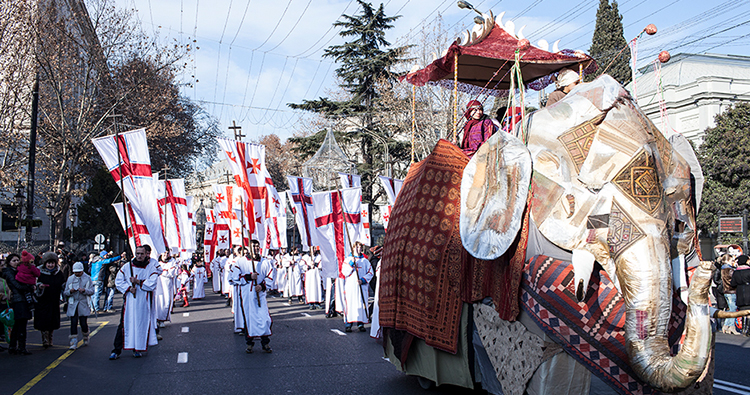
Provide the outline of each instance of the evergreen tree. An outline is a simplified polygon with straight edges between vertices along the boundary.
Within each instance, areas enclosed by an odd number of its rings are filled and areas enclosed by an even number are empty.
[[[606,68],[606,73],[622,84],[628,83],[633,75],[630,66],[630,52],[626,49],[620,52],[628,43],[624,36],[622,21],[622,15],[620,15],[617,2],[613,1],[610,5],[609,0],[600,0],[600,4],[597,12],[596,23],[591,46],[589,50],[590,55],[595,59],[599,67],[596,73],[588,76],[585,80],[590,81],[602,74]]]
[[[698,227],[706,234],[717,231],[718,212],[728,215],[741,215],[744,209],[750,209],[750,104],[740,103],[722,114],[717,115],[715,119],[716,127],[706,129],[703,143],[699,148],[698,153],[705,179],[700,212],[698,216]]]
[[[382,3],[376,10],[372,5],[361,0],[357,0],[362,10],[358,15],[343,15],[343,21],[338,21],[333,25],[344,29],[339,33],[342,37],[349,39],[345,44],[332,46],[326,49],[323,56],[334,59],[340,65],[336,70],[336,74],[342,81],[341,86],[349,96],[349,100],[337,101],[322,97],[315,100],[304,100],[302,104],[289,103],[290,108],[318,112],[332,119],[345,119],[349,124],[365,131],[357,135],[359,139],[359,147],[364,163],[357,167],[362,177],[364,200],[371,201],[372,195],[372,185],[376,178],[375,173],[381,169],[385,169],[385,164],[379,161],[374,164],[374,158],[380,158],[377,152],[382,152],[381,143],[369,134],[375,134],[388,141],[389,152],[392,144],[396,149],[398,145],[392,140],[392,136],[385,126],[378,122],[375,109],[377,100],[380,96],[379,87],[382,81],[394,80],[389,70],[400,61],[399,57],[407,47],[384,49],[391,45],[385,38],[385,31],[393,27],[392,23],[400,16],[386,17]],[[304,153],[315,152],[310,149],[314,141],[318,141],[326,134],[322,132],[310,137],[309,142],[302,138],[294,139]],[[391,161],[404,158],[395,158],[391,156]],[[404,150],[395,149],[396,153]]]
[[[98,234],[104,234],[113,245],[117,239],[124,239],[124,232],[112,204],[116,200],[121,201],[120,189],[105,168],[99,167],[90,181],[90,185],[83,199],[77,210],[79,222],[73,232],[74,242],[79,243],[91,240]]]

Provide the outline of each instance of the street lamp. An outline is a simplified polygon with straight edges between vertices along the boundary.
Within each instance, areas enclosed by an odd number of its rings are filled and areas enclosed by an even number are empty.
[[[17,214],[16,223],[18,235],[16,252],[20,250],[21,230],[22,226],[21,224],[21,220],[23,205],[25,197],[23,193],[24,187],[23,183],[18,179],[15,186],[16,192],[14,197],[16,202],[17,210]]]
[[[70,219],[71,229],[70,240],[71,245],[70,247],[72,251],[73,239],[73,231],[74,227],[77,217],[77,208],[75,204],[76,203],[71,203],[70,211],[69,215]]]
[[[377,139],[384,144],[384,161],[386,168],[387,177],[391,178],[392,176],[389,153],[388,142],[385,138],[367,129],[363,128],[359,128],[351,131],[353,133],[359,132],[364,133]]]
[[[48,217],[50,230],[49,232],[50,238],[49,242],[50,244],[50,251],[54,251],[54,226],[53,221],[54,207],[52,204],[51,200],[50,200],[45,208],[45,211]]]

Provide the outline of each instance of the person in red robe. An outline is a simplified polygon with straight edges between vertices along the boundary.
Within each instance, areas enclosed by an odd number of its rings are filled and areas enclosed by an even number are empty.
[[[490,118],[484,114],[482,103],[476,100],[472,100],[467,105],[466,111],[464,115],[468,121],[464,126],[463,131],[463,138],[460,147],[467,156],[472,157],[481,145],[494,134],[497,128]]]

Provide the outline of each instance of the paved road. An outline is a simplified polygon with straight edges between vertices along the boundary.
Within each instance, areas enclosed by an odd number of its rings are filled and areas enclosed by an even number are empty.
[[[289,305],[282,298],[270,298],[269,304],[273,319],[272,354],[257,353],[245,354],[243,338],[232,334],[232,317],[219,296],[210,293],[206,300],[193,302],[189,308],[175,307],[171,325],[161,330],[164,340],[138,360],[125,351],[117,361],[108,360],[120,314],[106,314],[90,319],[91,330],[98,330],[91,338],[91,345],[72,352],[67,351],[68,322],[55,333],[55,346],[47,350],[41,349],[39,332],[29,332],[29,349],[34,354],[30,356],[10,356],[6,352],[0,353],[0,394],[88,394],[93,393],[122,394],[152,394],[158,390],[163,393],[241,393],[258,391],[277,394],[425,394],[413,377],[405,376],[382,358],[382,348],[364,332],[344,333],[341,319],[326,319],[320,310],[309,311],[305,306],[296,303]],[[750,378],[748,366],[750,359],[750,338],[719,334],[717,342],[717,378],[723,381],[715,389],[715,394],[750,394]],[[480,394],[484,392],[453,387],[440,387],[429,394]],[[604,384],[593,382],[592,394],[613,394]]]

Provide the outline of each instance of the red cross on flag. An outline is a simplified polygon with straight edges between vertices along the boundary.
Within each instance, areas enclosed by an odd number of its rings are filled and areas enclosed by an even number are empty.
[[[214,223],[207,221],[205,225],[204,232],[204,240],[203,244],[204,250],[204,262],[208,263],[209,262],[213,261],[216,251],[216,243],[214,237]],[[208,214],[207,217],[208,220]]]
[[[139,216],[135,212],[130,204],[127,205],[127,229],[126,226],[126,222],[125,213],[123,209],[123,203],[113,203],[112,205],[116,212],[122,226],[126,233],[132,251],[135,251],[135,248],[139,246],[148,245],[153,246],[153,244],[147,228]],[[156,251],[152,251],[152,255],[156,255]]]
[[[101,137],[91,140],[101,156],[109,172],[119,187],[121,175],[123,192],[132,206],[133,211],[140,217],[151,235],[159,235],[152,238],[152,250],[159,254],[167,250],[163,236],[158,206],[155,195],[145,128],[119,134]]]
[[[213,223],[217,222],[216,219],[215,210],[211,209],[207,209],[205,210],[206,216],[206,221],[209,222]]]
[[[196,251],[197,247],[197,239],[196,241],[197,231],[196,214],[193,208],[194,196],[188,196],[186,197],[188,213],[189,231],[186,238],[184,238],[186,242],[184,250],[190,252]]]
[[[371,240],[369,214],[369,203],[362,203],[361,206],[360,215],[361,219],[359,229],[359,237],[357,240],[363,244],[369,246],[371,245]]]
[[[401,189],[403,184],[403,180],[394,179],[390,177],[378,176],[386,192],[388,199],[389,205],[393,206],[399,193]]]
[[[235,186],[222,184],[217,186],[216,184],[212,186],[217,203],[215,207],[216,223],[227,225],[231,231],[229,243],[235,245],[239,245],[243,242],[240,237],[242,222],[241,215],[243,211],[241,196],[243,195],[243,190]]]
[[[214,231],[214,236],[216,243],[216,248],[225,249],[230,248],[230,229],[228,224],[215,223],[213,231]]]
[[[311,178],[295,177],[287,176],[287,180],[289,187],[287,193],[289,197],[289,201],[294,208],[295,219],[300,235],[301,243],[306,251],[313,243],[311,234],[314,230],[315,218],[313,214],[313,202],[312,198],[313,190],[313,182]]]
[[[391,205],[382,205],[384,206],[379,206],[380,213],[383,220],[384,229],[387,231],[392,207]]]
[[[269,242],[263,247],[266,249],[272,249],[287,248],[286,229],[286,195],[279,195],[272,181],[266,183],[267,190],[268,210],[269,216],[265,219],[266,223],[266,231],[269,236],[265,239]]]
[[[340,266],[347,255],[351,254],[353,243],[359,239],[359,232],[361,220],[361,188],[352,188],[336,191],[314,193],[312,197],[315,222],[315,230],[312,236],[314,245],[319,245],[322,258],[322,275],[327,278],[334,278],[340,276]]]
[[[338,174],[341,184],[342,188],[350,188],[361,187],[361,176],[357,175],[338,172]]]
[[[241,210],[245,215],[244,221],[252,234],[256,225],[253,219],[255,217],[251,214],[255,211],[252,205],[254,201],[248,198],[252,194],[248,177],[247,158],[247,148],[244,142],[219,138],[218,140],[220,148],[230,167],[234,176],[235,182],[238,187],[241,191],[246,206]],[[224,201],[220,201],[217,195],[217,202],[222,203],[228,203]]]
[[[175,253],[187,248],[192,225],[188,217],[188,211],[184,183],[184,179],[160,180],[158,178],[154,180],[157,186],[157,199],[162,217],[162,225],[166,239],[171,251]]]

